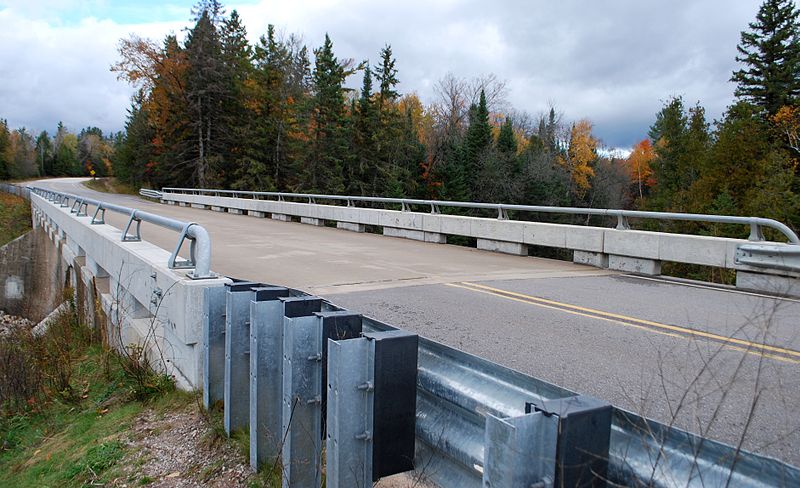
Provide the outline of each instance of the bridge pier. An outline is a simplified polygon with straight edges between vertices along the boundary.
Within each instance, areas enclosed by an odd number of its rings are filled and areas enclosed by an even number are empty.
[[[285,214],[273,213],[271,215],[271,219],[286,222],[291,222],[291,216]]]
[[[207,207],[205,204],[193,203],[191,205],[192,208],[201,209],[206,209]]]
[[[253,217],[260,218],[265,218],[266,216],[266,212],[261,211],[249,210],[248,215]]]
[[[248,211],[240,209],[236,208],[228,208],[228,213],[236,215],[246,215]]]

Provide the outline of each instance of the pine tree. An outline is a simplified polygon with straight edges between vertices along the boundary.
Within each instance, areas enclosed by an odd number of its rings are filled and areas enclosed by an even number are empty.
[[[392,56],[392,50],[390,45],[386,45],[380,50],[381,63],[376,69],[376,74],[379,81],[380,88],[378,96],[379,104],[379,110],[383,112],[386,104],[390,104],[395,102],[399,95],[395,88],[399,82],[396,76],[397,72],[395,65],[396,61]]]
[[[369,64],[365,63],[361,92],[356,105],[354,100],[353,110],[354,124],[353,143],[356,154],[356,164],[350,166],[345,177],[346,191],[350,194],[367,195],[376,193],[372,183],[378,172],[377,166],[379,161],[378,149],[376,144],[380,123],[377,104],[373,97],[372,88],[372,72]]]
[[[750,31],[742,31],[736,60],[747,67],[734,72],[730,80],[738,84],[735,92],[737,97],[755,104],[763,109],[770,115],[774,115],[783,106],[796,103],[800,94],[800,29],[797,18],[800,14],[791,0],[766,0],[761,6],[754,22],[749,23]]]
[[[711,139],[704,109],[698,105],[686,110],[681,97],[676,97],[668,101],[657,115],[655,123],[650,127],[649,136],[655,149],[655,156],[651,166],[653,171],[655,183],[652,193],[652,197],[648,204],[653,210],[666,210],[685,211],[688,203],[686,193],[699,177],[708,155]]]
[[[242,23],[237,11],[233,10],[229,18],[224,20],[220,29],[222,72],[222,76],[225,87],[220,117],[221,125],[226,129],[219,134],[224,160],[218,169],[221,184],[226,187],[234,186],[237,178],[241,176],[244,167],[249,166],[247,147],[252,138],[253,126],[256,121],[247,111],[247,82],[253,78],[251,58],[254,52],[248,41],[246,30]]]
[[[214,169],[221,163],[225,148],[224,139],[227,135],[227,129],[222,121],[223,106],[227,96],[224,66],[222,59],[220,36],[216,24],[218,12],[221,8],[218,3],[212,0],[200,14],[196,24],[187,34],[186,49],[189,66],[186,92],[191,114],[190,124],[191,134],[188,139],[191,143],[187,160],[191,161],[192,172],[191,181],[201,187],[208,187],[214,178]]]
[[[477,194],[477,189],[480,184],[478,180],[479,166],[479,161],[484,151],[491,147],[493,141],[491,128],[485,94],[482,89],[480,93],[479,103],[476,107],[474,104],[470,109],[469,116],[469,126],[466,134],[464,150],[464,175],[468,189],[468,198],[474,198]]]
[[[0,179],[7,179],[10,175],[10,159],[9,155],[10,151],[10,134],[7,122],[5,119],[0,119]]]
[[[510,117],[506,117],[505,121],[500,130],[497,141],[497,149],[504,153],[516,154],[517,150],[517,142],[515,138],[512,121]]]
[[[334,54],[331,40],[326,33],[324,45],[315,51],[315,68],[313,74],[314,97],[312,121],[313,131],[308,164],[306,165],[304,183],[305,189],[315,192],[327,192],[338,193],[344,190],[343,171],[346,159],[350,158],[345,117],[344,96],[342,86],[345,76],[344,68]]]

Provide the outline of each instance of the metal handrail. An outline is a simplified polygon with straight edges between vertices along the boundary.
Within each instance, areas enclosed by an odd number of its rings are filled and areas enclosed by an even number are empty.
[[[403,211],[408,211],[412,205],[429,207],[431,213],[439,213],[439,207],[449,207],[496,210],[500,220],[508,218],[507,211],[522,211],[543,213],[616,217],[618,230],[626,230],[630,229],[627,219],[631,218],[661,220],[695,221],[750,226],[749,241],[765,241],[762,228],[766,227],[776,230],[785,236],[791,244],[800,244],[800,239],[796,233],[786,225],[773,219],[766,218],[702,214],[641,211],[617,209],[605,209],[574,207],[562,207],[451,201],[398,198],[292,193],[188,188],[166,187],[161,190],[161,199],[167,193],[188,194],[210,194],[214,196],[230,195],[236,198],[248,196],[254,199],[261,197],[307,199],[309,203],[315,203],[316,199],[347,202],[347,206],[352,206],[354,202],[368,202],[400,205]]]
[[[195,223],[185,222],[140,210],[73,194],[37,187],[26,187],[33,192],[42,197],[63,207],[72,207],[71,213],[91,218],[91,223],[96,224],[104,223],[103,217],[97,218],[100,213],[104,216],[105,211],[112,211],[128,217],[128,223],[122,234],[121,240],[125,242],[141,240],[139,230],[140,222],[147,222],[161,227],[179,232],[179,240],[169,260],[168,265],[171,269],[185,269],[194,268],[194,272],[188,275],[193,279],[205,279],[217,277],[210,271],[211,261],[211,239],[206,229],[200,225]],[[190,239],[190,259],[186,261],[178,261],[178,254],[183,243],[186,239]],[[95,207],[93,214],[89,213],[87,205],[91,205]],[[135,225],[135,234],[128,233]],[[80,208],[87,208],[82,213]]]

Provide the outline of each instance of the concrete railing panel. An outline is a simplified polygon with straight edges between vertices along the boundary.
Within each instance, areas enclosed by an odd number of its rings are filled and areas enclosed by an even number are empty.
[[[202,377],[202,317],[204,288],[222,286],[230,280],[224,279],[191,280],[182,271],[170,269],[167,264],[171,253],[145,241],[133,242],[121,242],[122,231],[107,224],[91,224],[91,216],[77,217],[68,208],[59,206],[36,194],[31,194],[33,208],[41,223],[55,230],[54,234],[62,243],[62,256],[70,264],[79,268],[87,281],[93,278],[109,279],[108,296],[102,298],[106,315],[115,324],[123,345],[154,339],[158,355],[169,361],[165,366],[174,374],[180,386],[191,389],[200,386]]]

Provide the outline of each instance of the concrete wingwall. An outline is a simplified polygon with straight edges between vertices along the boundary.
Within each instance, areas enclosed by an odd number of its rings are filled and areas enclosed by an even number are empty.
[[[63,301],[64,284],[67,278],[65,271],[67,267],[55,245],[41,228],[37,228],[0,247],[0,285],[2,289],[0,296],[0,309],[9,314],[25,317],[33,321],[40,321]]]
[[[151,364],[158,370],[173,375],[179,388],[190,390],[202,387],[203,357],[202,329],[204,289],[211,287],[221,287],[231,281],[225,278],[191,280],[184,271],[168,268],[169,252],[145,241],[123,243],[121,230],[106,224],[91,224],[91,216],[79,216],[70,212],[70,207],[62,207],[32,193],[31,198],[35,233],[50,244],[43,247],[48,262],[58,262],[52,277],[53,283],[64,282],[74,289],[75,304],[81,318],[88,326],[101,329],[101,334],[110,345],[120,350],[135,348],[146,352]],[[23,246],[19,253],[27,252]]]

